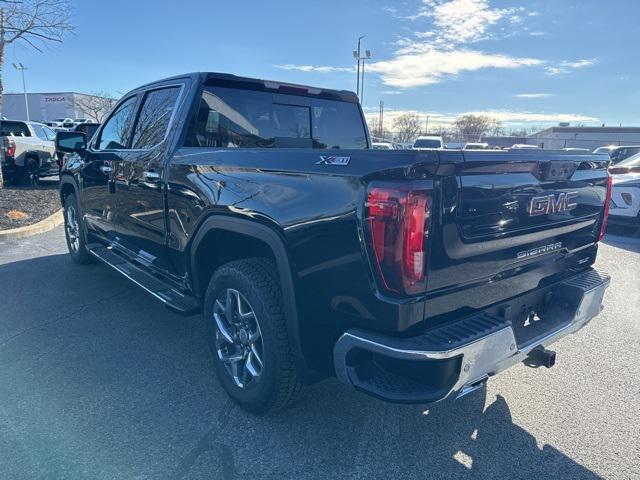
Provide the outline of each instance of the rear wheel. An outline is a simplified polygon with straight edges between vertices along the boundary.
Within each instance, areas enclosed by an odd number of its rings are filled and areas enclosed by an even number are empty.
[[[243,408],[251,412],[260,413],[281,409],[293,403],[299,396],[302,386],[297,377],[284,319],[281,289],[273,263],[265,259],[254,258],[227,263],[216,271],[210,281],[205,298],[204,319],[210,349],[215,371],[223,387],[232,399]]]
[[[92,263],[95,261],[93,256],[89,253],[86,247],[86,239],[84,227],[79,211],[77,200],[74,194],[69,194],[64,201],[64,218],[65,234],[69,253],[71,257],[76,263],[83,264]]]
[[[39,165],[38,160],[32,157],[26,157],[25,160],[24,165],[19,172],[20,182],[22,185],[35,186],[39,185]]]

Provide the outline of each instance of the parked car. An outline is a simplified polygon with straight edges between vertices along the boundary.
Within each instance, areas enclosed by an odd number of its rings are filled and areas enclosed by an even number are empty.
[[[47,122],[46,121],[46,125],[52,127],[68,129],[72,128],[76,125],[73,119],[69,118],[57,118]]]
[[[98,129],[100,125],[100,123],[91,122],[87,122],[80,123],[71,129],[76,132],[83,132],[88,140],[90,140]]]
[[[512,149],[522,150],[526,149],[533,150],[541,150],[539,146],[535,145],[525,144],[515,144],[510,147]]]
[[[587,153],[591,153],[591,151],[590,150],[586,148],[574,147],[567,147],[562,149],[563,151],[582,152]]]
[[[597,154],[601,154],[606,153],[610,155],[611,151],[618,147],[614,145],[610,145],[608,146],[602,146],[597,148],[593,150],[593,153]]]
[[[640,226],[640,152],[610,168],[609,171],[612,176],[613,186],[610,207],[610,218],[612,223],[616,223]]]
[[[394,148],[393,144],[388,142],[372,142],[371,147],[372,149],[381,150],[393,150]]]
[[[611,160],[611,164],[614,165],[621,162],[626,159],[640,152],[640,145],[632,145],[630,146],[614,146],[600,147],[595,150],[594,153],[609,153]]]
[[[617,147],[610,152],[611,161],[612,165],[617,164],[630,157],[640,152],[640,144],[635,146],[623,146]]]
[[[444,145],[442,137],[438,136],[420,136],[414,141],[413,148],[415,150],[421,150],[442,149]]]
[[[290,405],[303,386],[332,374],[360,391],[387,401],[422,404],[464,395],[483,386],[489,377],[524,360],[528,365],[552,367],[556,354],[546,348],[555,341],[580,329],[599,313],[609,278],[592,269],[604,229],[611,190],[606,158],[558,152],[428,150],[378,151],[371,149],[364,116],[354,93],[210,73],[197,73],[153,82],[126,94],[89,142],[81,132],[59,132],[57,148],[72,155],[62,170],[60,195],[65,214],[65,233],[71,258],[81,264],[97,258],[137,284],[174,311],[190,314],[201,310],[213,369],[231,398],[244,408],[258,413]],[[534,175],[526,168],[535,154],[537,167]]]
[[[471,143],[466,143],[464,147],[465,150],[485,150],[490,149],[490,147],[488,143],[479,142],[475,143],[469,142]]]
[[[40,177],[58,174],[55,153],[55,132],[47,126],[42,123],[10,120],[0,120],[0,138],[2,165],[3,173],[8,177],[12,177],[22,183],[35,185]]]

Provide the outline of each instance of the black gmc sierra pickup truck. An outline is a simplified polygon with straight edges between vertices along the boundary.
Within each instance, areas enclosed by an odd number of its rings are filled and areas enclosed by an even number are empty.
[[[606,225],[611,187],[607,170],[608,156],[554,151],[373,150],[361,109],[354,93],[209,73],[195,73],[151,83],[126,94],[91,139],[78,132],[59,132],[56,148],[69,155],[60,179],[66,236],[71,257],[80,264],[98,259],[123,274],[173,310],[187,314],[202,311],[212,355],[212,366],[226,391],[241,406],[256,413],[280,408],[294,401],[303,386],[331,375],[361,391],[387,401],[428,403],[465,394],[483,386],[489,377],[519,362],[550,367],[556,355],[545,347],[563,336],[579,330],[600,312],[609,277],[591,268]]]

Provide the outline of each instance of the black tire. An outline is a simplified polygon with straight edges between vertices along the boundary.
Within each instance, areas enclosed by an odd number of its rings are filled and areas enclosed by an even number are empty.
[[[24,166],[19,169],[19,182],[21,185],[32,186],[37,186],[39,183],[39,164],[37,159],[32,157],[26,157],[24,162]]]
[[[302,386],[298,379],[286,327],[280,283],[275,267],[270,260],[259,258],[229,262],[217,269],[211,279],[206,292],[203,315],[211,356],[217,376],[229,396],[242,408],[253,413],[267,413],[287,407],[296,401],[301,394]],[[228,368],[230,364],[222,361],[219,356],[219,342],[220,330],[214,318],[215,303],[230,290],[238,292],[246,303],[245,310],[252,309],[261,337],[260,365],[261,369],[258,377],[248,376],[248,381],[243,386],[239,386]],[[242,373],[247,368],[248,361],[242,367]]]
[[[74,194],[69,194],[64,200],[63,210],[65,234],[69,253],[74,262],[81,264],[95,263],[95,258],[88,252],[86,244],[86,234],[82,218],[80,214],[77,200]]]

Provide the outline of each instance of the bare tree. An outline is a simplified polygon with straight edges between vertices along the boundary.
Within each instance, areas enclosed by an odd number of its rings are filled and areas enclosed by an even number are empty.
[[[492,119],[491,122],[489,129],[489,133],[493,136],[499,136],[503,134],[504,133],[504,129],[502,123],[502,121],[498,119]]]
[[[480,140],[482,136],[488,132],[495,120],[487,116],[469,114],[458,117],[454,123],[454,126],[460,138],[467,142],[476,142]]]
[[[371,118],[367,119],[368,128],[371,136],[382,141],[386,139],[391,139],[391,133],[385,127],[380,125],[379,119],[377,118]]]
[[[0,112],[2,104],[3,85],[1,72],[4,60],[4,54],[6,46],[17,42],[25,43],[41,52],[43,47],[48,41],[61,42],[66,33],[72,32],[74,28],[70,22],[70,5],[68,0],[0,0]],[[0,168],[0,189],[3,184],[2,173]]]
[[[107,93],[105,92],[95,92],[88,95],[76,98],[76,106],[82,111],[84,115],[99,123],[103,120],[104,116],[112,109],[115,104],[116,100]]]
[[[393,122],[393,128],[396,134],[396,141],[404,143],[414,141],[421,131],[422,123],[418,114],[409,112],[399,115]]]

